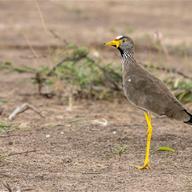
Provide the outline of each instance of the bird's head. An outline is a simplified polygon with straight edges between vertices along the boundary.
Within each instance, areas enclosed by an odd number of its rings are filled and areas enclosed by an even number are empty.
[[[134,51],[134,43],[132,39],[127,36],[119,36],[117,37],[113,40],[105,43],[104,45],[108,46],[112,46],[117,48],[121,53],[122,56],[124,52],[129,52],[133,53]]]

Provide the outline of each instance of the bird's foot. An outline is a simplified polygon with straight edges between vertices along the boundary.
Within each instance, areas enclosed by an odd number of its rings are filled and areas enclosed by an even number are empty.
[[[142,170],[146,169],[150,169],[150,167],[149,163],[146,163],[142,166],[136,166],[137,169]]]
[[[150,169],[150,167],[149,162],[145,162],[147,163],[143,163],[145,164],[141,166],[133,165],[131,164],[130,166],[134,167],[140,170]]]

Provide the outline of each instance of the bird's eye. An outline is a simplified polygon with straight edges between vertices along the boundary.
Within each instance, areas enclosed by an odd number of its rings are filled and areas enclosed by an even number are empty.
[[[125,39],[123,39],[122,42],[124,43],[128,40]]]

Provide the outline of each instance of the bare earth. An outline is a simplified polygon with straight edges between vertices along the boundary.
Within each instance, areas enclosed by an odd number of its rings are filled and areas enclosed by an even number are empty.
[[[146,131],[143,114],[132,107],[124,100],[120,102],[98,101],[75,101],[72,111],[67,110],[67,104],[61,105],[54,99],[46,99],[37,95],[36,87],[31,82],[29,75],[23,74],[11,73],[0,71],[0,97],[7,102],[1,105],[5,110],[1,117],[2,121],[8,121],[7,117],[16,106],[28,101],[42,111],[47,119],[43,119],[31,111],[21,114],[17,119],[10,123],[12,128],[8,131],[0,133],[0,192],[7,191],[3,184],[8,183],[14,191],[54,192],[145,192],[182,192],[192,192],[192,127],[164,118],[153,117],[154,130],[151,153],[151,170],[140,171],[131,166],[132,164],[141,165],[144,158]],[[184,42],[188,44],[192,43],[191,34],[192,29],[191,20],[192,1],[182,0],[155,1],[151,0],[143,1],[99,1],[38,0],[48,28],[53,30],[66,41],[90,47],[90,50],[99,52],[100,57],[104,60],[111,61],[120,59],[114,50],[102,48],[102,43],[117,35],[130,33],[133,38],[140,37],[144,34],[151,34],[156,30],[162,32],[165,43],[173,45]],[[48,55],[47,45],[62,45],[62,42],[54,38],[43,29],[37,5],[35,0],[0,0],[0,34],[1,38],[0,49],[0,61],[10,61],[18,66],[29,65],[36,67],[43,65],[52,65],[50,58],[41,58],[36,61],[32,58],[32,54],[27,45],[28,40],[34,47],[39,55]],[[137,54],[139,60],[146,61],[150,55],[150,60],[163,65],[169,65],[185,72],[189,75],[192,75],[191,58],[184,58],[172,54],[168,59],[162,58],[157,55],[148,53],[144,50],[140,50]],[[112,150],[118,145],[127,144],[127,151],[120,157]],[[175,149],[176,153],[156,151],[159,146],[168,146]],[[104,118],[107,124],[101,124]],[[192,110],[190,103],[187,107]]]

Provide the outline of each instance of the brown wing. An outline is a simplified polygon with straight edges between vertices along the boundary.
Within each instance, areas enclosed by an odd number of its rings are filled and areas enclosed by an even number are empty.
[[[124,90],[127,97],[131,102],[138,106],[147,110],[155,113],[159,115],[165,115],[171,118],[184,121],[189,119],[189,115],[185,112],[185,109],[179,101],[175,98],[167,87],[158,79],[152,75],[144,69],[138,65],[132,67],[124,76]]]

